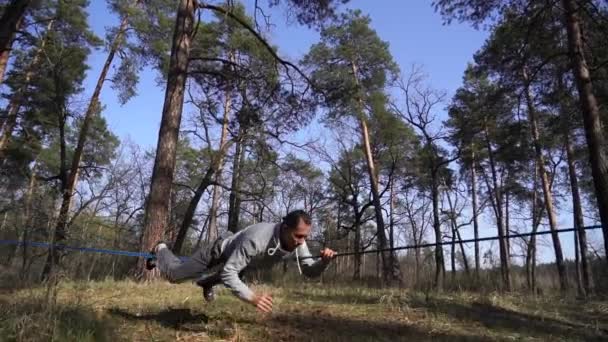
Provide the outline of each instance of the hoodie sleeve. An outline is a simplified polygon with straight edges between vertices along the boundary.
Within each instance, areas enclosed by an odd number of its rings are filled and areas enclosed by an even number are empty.
[[[319,258],[318,260],[314,261],[306,243],[303,243],[297,250],[299,259],[298,261],[300,264],[303,274],[308,277],[312,278],[320,276],[330,263]]]
[[[252,257],[256,255],[257,250],[253,241],[243,241],[231,254],[227,259],[220,273],[221,280],[226,287],[230,289],[235,296],[245,301],[250,301],[253,299],[254,295],[253,291],[239,278],[239,274],[250,262]]]

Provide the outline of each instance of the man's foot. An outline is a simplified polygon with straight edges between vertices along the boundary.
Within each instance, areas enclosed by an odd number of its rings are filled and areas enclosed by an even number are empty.
[[[156,254],[160,248],[168,248],[165,242],[163,241],[159,241],[150,252],[152,256],[152,258],[150,258],[146,259],[146,269],[150,271],[156,267]]]
[[[156,266],[156,261],[155,257],[150,258],[146,259],[146,264],[145,266],[148,271],[149,271],[153,270]]]
[[[208,285],[203,287],[203,295],[204,299],[208,302],[211,302],[215,300],[215,293],[213,287]]]

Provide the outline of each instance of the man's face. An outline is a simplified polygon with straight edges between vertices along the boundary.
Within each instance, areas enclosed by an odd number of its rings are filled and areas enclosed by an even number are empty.
[[[299,246],[303,244],[308,237],[310,233],[311,229],[311,225],[307,224],[302,220],[300,219],[297,226],[295,228],[285,227],[286,228],[283,232],[283,241],[286,245],[284,247],[285,250],[290,252],[294,250]]]

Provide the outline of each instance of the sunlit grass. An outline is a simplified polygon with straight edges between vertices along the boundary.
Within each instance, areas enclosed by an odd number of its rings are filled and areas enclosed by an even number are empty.
[[[211,304],[204,302],[199,288],[189,283],[175,285],[165,282],[139,283],[131,281],[103,281],[99,282],[62,282],[58,287],[56,303],[47,301],[45,287],[6,291],[0,294],[0,340],[5,341],[213,341],[217,340],[264,341],[384,341],[467,340],[476,341],[499,340],[581,341],[608,340],[608,303],[601,301],[578,302],[574,300],[562,300],[557,297],[534,297],[491,293],[481,295],[467,292],[436,294],[393,289],[373,289],[358,287],[336,287],[311,283],[281,287],[255,285],[256,291],[272,293],[276,302],[274,313],[263,315],[234,297],[224,289],[218,290],[218,299]]]

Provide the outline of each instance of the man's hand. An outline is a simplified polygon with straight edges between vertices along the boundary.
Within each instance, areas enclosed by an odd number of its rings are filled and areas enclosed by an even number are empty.
[[[258,310],[264,312],[264,313],[268,313],[272,312],[273,302],[271,295],[265,294],[259,296],[258,295],[254,296],[253,300],[251,302]]]
[[[336,252],[328,248],[323,248],[325,249],[321,250],[320,255],[321,257],[324,262],[328,262],[332,260],[336,255]]]

